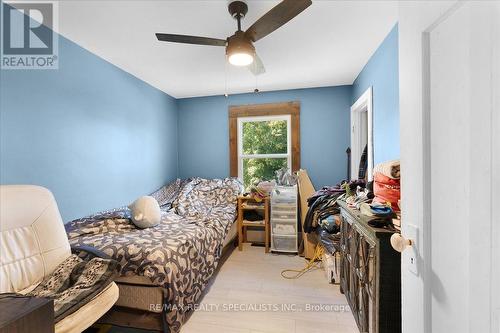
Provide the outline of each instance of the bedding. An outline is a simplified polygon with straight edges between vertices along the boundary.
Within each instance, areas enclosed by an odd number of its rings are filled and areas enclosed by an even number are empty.
[[[142,276],[134,275],[132,276],[121,276],[116,278],[115,281],[119,287],[119,298],[115,305],[123,307],[157,313],[161,313],[161,308],[151,307],[151,304],[163,304],[163,288],[154,285],[149,278]],[[223,242],[223,249],[235,248],[234,243],[238,232],[237,223],[233,223]],[[222,255],[224,257],[224,249]],[[228,244],[233,243],[233,246]]]
[[[130,222],[130,211],[126,208],[117,209],[70,222],[66,226],[70,245],[90,245],[109,255],[121,264],[120,276],[144,276],[149,278],[153,284],[164,288],[164,304],[167,304],[166,320],[171,332],[177,332],[202,294],[217,266],[220,257],[224,239],[236,217],[236,199],[243,189],[242,184],[236,179],[231,178],[210,180],[199,178],[193,178],[182,186],[177,197],[172,203],[173,209],[168,209],[168,204],[163,205],[161,221],[157,226],[145,229],[139,229]]]
[[[191,181],[191,179],[186,179],[184,180],[178,179],[175,180],[167,185],[163,186],[159,189],[151,194],[152,197],[154,197],[162,208],[170,208],[172,203],[178,196],[183,188],[187,183]]]

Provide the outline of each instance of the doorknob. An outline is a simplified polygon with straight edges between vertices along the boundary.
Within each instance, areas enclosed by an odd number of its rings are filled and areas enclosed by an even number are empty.
[[[395,233],[390,237],[390,242],[392,246],[396,251],[401,252],[407,248],[413,245],[413,241],[411,239],[407,239],[403,237],[400,233]]]

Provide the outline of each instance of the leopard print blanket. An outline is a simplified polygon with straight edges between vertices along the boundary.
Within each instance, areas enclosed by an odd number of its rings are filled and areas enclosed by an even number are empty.
[[[216,269],[221,255],[223,241],[236,217],[236,206],[237,196],[243,191],[243,186],[237,179],[231,178],[210,180],[199,178],[195,178],[184,184],[178,196],[172,203],[172,209],[162,209],[162,222],[154,227],[139,230],[130,221],[130,213],[127,208],[112,211],[110,215],[96,216],[73,221],[66,225],[68,235],[71,245],[90,245],[104,252],[120,263],[122,276],[138,275],[150,278],[153,283],[164,288],[165,303],[169,306],[166,320],[171,332],[178,332],[193,306],[198,301]]]
[[[54,300],[54,320],[57,322],[76,311],[108,286],[117,277],[118,263],[114,260],[98,258],[93,258],[89,260],[84,260],[73,254],[60,264],[48,278],[40,283],[34,290],[27,294],[29,296],[50,298]]]

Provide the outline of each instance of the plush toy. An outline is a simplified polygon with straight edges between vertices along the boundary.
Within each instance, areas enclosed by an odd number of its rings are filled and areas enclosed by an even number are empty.
[[[142,196],[133,202],[129,207],[131,211],[132,222],[139,228],[146,228],[150,227],[155,226],[160,222],[161,218],[161,214],[160,207],[156,199],[150,196]]]

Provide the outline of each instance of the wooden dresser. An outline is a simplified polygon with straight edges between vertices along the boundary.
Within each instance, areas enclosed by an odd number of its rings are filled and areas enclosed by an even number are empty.
[[[390,237],[395,232],[381,228],[375,228],[368,225],[370,218],[360,214],[358,210],[352,209],[343,201],[339,201],[342,216],[341,235],[341,258],[340,281],[341,290],[345,295],[360,331],[373,333],[401,332],[401,272],[400,253],[394,250],[390,244]]]

